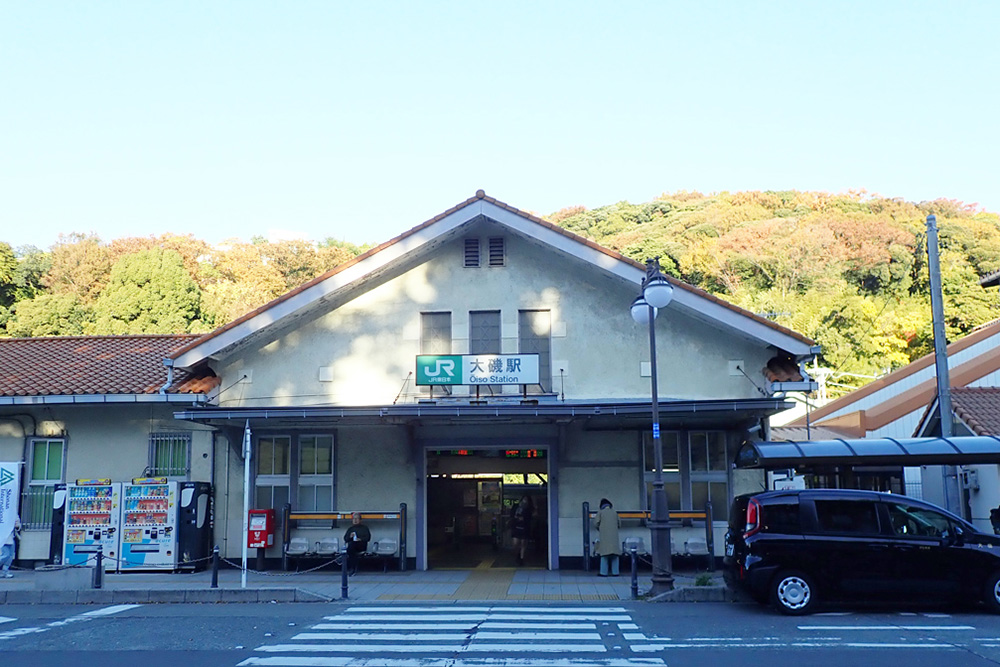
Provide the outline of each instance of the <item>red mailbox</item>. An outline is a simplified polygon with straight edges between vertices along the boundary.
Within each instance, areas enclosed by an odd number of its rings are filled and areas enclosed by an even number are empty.
[[[248,548],[264,548],[272,546],[274,542],[275,512],[273,509],[251,509],[248,515],[248,531],[247,544]]]

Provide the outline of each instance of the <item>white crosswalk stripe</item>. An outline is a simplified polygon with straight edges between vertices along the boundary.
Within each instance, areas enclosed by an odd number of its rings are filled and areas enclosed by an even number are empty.
[[[626,652],[627,648],[621,646],[619,624],[629,629],[637,627],[627,610],[621,607],[445,606],[359,606],[347,608],[341,615],[324,617],[320,622],[293,636],[287,642],[256,646],[255,655],[239,663],[239,667],[362,667],[368,665],[382,665],[386,667],[540,667],[663,667],[664,660],[652,657],[620,657],[612,654]]]

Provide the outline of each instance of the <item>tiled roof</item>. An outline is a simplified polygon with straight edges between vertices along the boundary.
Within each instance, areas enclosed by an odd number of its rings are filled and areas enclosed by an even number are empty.
[[[965,387],[965,388],[951,388],[951,397],[954,414],[966,424],[977,435],[1000,435],[1000,387]]]
[[[0,339],[0,396],[92,395],[109,394],[155,394],[167,380],[167,371],[162,361],[177,349],[197,339],[198,335],[138,335],[134,336],[80,336]],[[218,383],[218,378],[208,369],[200,372],[188,373],[178,370],[168,392],[193,394],[206,392]]]

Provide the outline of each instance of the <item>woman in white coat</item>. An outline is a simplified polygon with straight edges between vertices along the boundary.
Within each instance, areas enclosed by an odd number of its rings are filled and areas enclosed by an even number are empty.
[[[598,530],[598,539],[594,553],[600,557],[600,576],[608,576],[610,571],[611,576],[619,576],[619,558],[621,547],[619,534],[620,522],[619,516],[608,499],[602,498],[600,502],[600,509],[596,518],[595,525]]]

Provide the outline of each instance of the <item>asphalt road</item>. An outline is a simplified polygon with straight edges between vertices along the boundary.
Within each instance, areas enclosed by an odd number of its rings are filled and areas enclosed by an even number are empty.
[[[841,611],[796,618],[780,616],[764,608],[744,604],[554,603],[543,604],[385,603],[68,606],[0,606],[0,665],[43,667],[61,665],[152,667],[253,666],[325,667],[367,665],[394,667],[480,667],[553,665],[565,667],[701,666],[894,664],[910,666],[1000,665],[1000,617],[972,610],[885,610]]]

